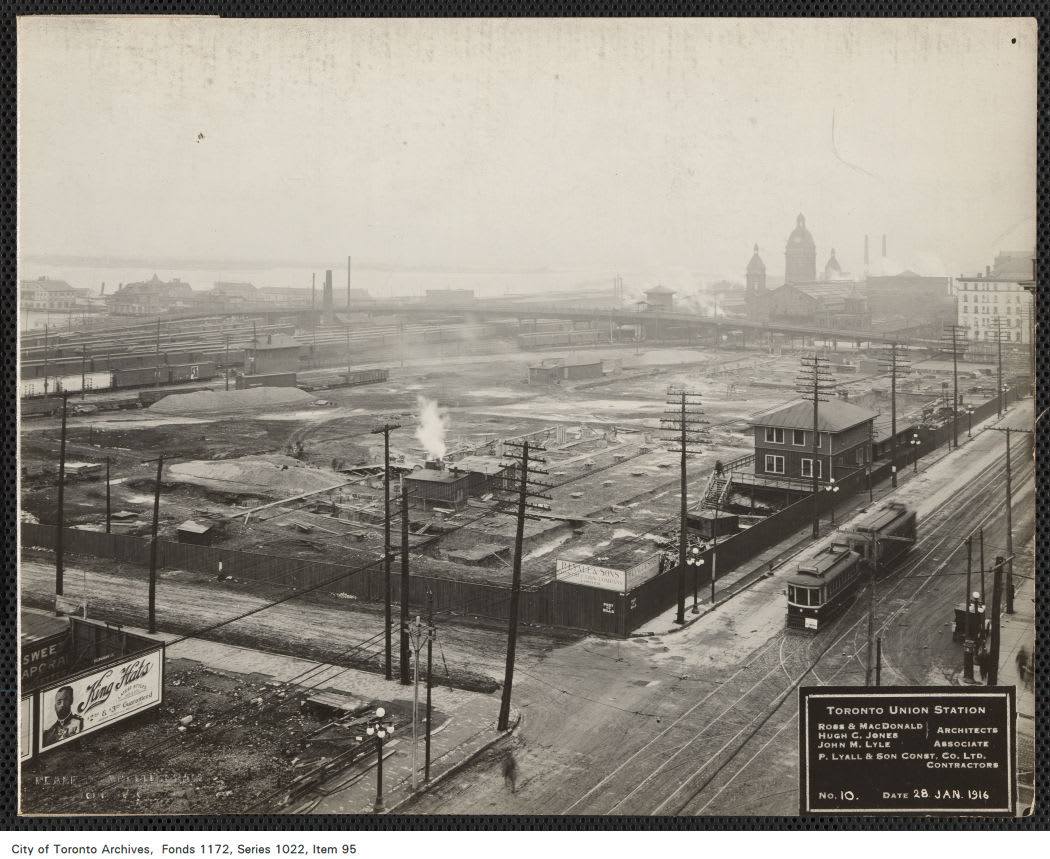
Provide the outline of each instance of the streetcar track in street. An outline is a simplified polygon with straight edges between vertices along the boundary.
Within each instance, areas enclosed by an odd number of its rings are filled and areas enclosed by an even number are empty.
[[[921,582],[907,600],[880,623],[877,629],[882,631],[902,612],[911,606],[918,594],[926,588],[950,562],[961,545],[951,551],[929,575],[923,577]],[[980,494],[993,483],[999,472],[994,462],[978,479],[987,476],[988,480],[956,511],[949,516],[946,509],[938,510],[943,521],[933,528],[940,528],[958,518],[970,506],[980,506],[981,501]],[[796,721],[798,715],[795,711],[763,746],[736,771],[731,777],[696,813],[701,813],[733,782],[784,729]],[[680,814],[710,783],[724,767],[730,763],[733,759],[761,729],[760,725],[745,740],[736,752],[727,759],[719,768],[676,812]],[[939,539],[935,545],[920,558],[909,561],[908,565],[912,570],[916,569],[951,537],[960,535],[953,531]],[[892,590],[879,599],[879,605],[894,597],[896,591],[909,580],[909,575],[902,569],[889,578],[896,580]],[[836,644],[852,632],[856,634],[866,617],[860,617],[823,652],[827,653]],[[980,519],[976,527],[981,527],[990,519],[995,519],[1004,514],[999,508],[993,508]],[[860,647],[855,646],[855,638],[851,645],[853,651],[849,659],[858,655],[866,646],[866,642]],[[828,680],[832,680],[846,668],[850,662],[846,661],[831,674]],[[784,705],[786,697],[773,706],[764,722]],[[812,672],[812,667],[802,673],[789,689],[800,684],[807,673]],[[694,773],[694,777],[700,773],[717,757],[718,752]],[[1028,481],[1028,474],[1021,474],[1018,486]],[[653,813],[657,813],[666,803],[666,799]],[[823,654],[814,662],[814,666],[823,658]]]
[[[680,814],[735,756],[782,705],[786,699],[786,694],[799,685],[802,681],[831,649],[853,633],[854,639],[850,646],[853,651],[849,659],[859,654],[863,647],[857,647],[855,637],[865,619],[861,617],[828,645],[821,653],[788,687],[775,695],[773,704],[765,707],[767,712],[761,723],[741,744],[737,752],[730,756],[693,794],[676,812]],[[982,503],[981,494],[996,481],[1001,467],[998,462],[993,462],[978,474],[974,482],[981,481],[975,492],[954,511],[949,514],[947,506],[938,509],[929,519],[937,521],[928,531],[926,540],[957,519],[972,506],[978,506]],[[730,744],[726,744],[711,756],[668,797],[659,804],[650,814],[657,814],[667,803],[690,780],[696,777],[714,762]],[[950,530],[919,558],[914,558],[907,562],[905,567],[909,572],[916,569],[942,547],[944,543],[957,534]],[[893,598],[896,593],[910,578],[902,568],[883,581],[894,581],[893,587],[878,600],[880,605]],[[934,573],[926,576],[909,598],[909,604],[920,591],[924,589],[949,562],[959,547],[955,547],[938,566]],[[902,605],[879,625],[880,631],[904,609]],[[706,729],[702,729],[688,743],[676,752],[675,757],[704,733]],[[981,524],[999,513],[994,509],[979,520]],[[844,662],[828,679],[832,679],[844,670],[848,662]],[[754,719],[738,733],[737,737],[753,723]],[[667,760],[653,775],[667,765]],[[1028,480],[1026,475],[1019,482]],[[641,788],[640,784],[632,793]]]

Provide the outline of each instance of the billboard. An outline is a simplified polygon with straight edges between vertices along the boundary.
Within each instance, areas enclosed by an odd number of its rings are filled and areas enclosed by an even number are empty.
[[[24,761],[32,757],[33,753],[32,733],[33,729],[33,716],[35,696],[31,695],[21,698],[19,715],[20,761]]]
[[[626,571],[602,567],[570,561],[565,559],[558,559],[556,563],[556,580],[564,582],[588,586],[625,594],[626,588]]]
[[[41,685],[68,670],[70,650],[70,636],[68,631],[25,643],[21,646],[21,676],[23,688],[30,688]]]
[[[93,671],[66,679],[39,692],[39,750],[46,751],[161,703],[163,691],[163,647],[149,652],[142,652]]]

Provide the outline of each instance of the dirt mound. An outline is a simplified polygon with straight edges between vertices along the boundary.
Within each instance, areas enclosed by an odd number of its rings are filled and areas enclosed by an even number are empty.
[[[271,456],[267,457],[244,457],[239,459],[183,462],[172,464],[168,471],[168,479],[174,482],[191,483],[210,489],[236,493],[282,497],[329,488],[345,481],[340,474],[327,469],[307,467],[290,457]]]
[[[290,404],[301,404],[314,400],[314,395],[295,388],[285,387],[260,387],[243,390],[229,391],[198,391],[193,393],[169,395],[150,407],[151,412],[165,414],[187,414],[216,413]]]

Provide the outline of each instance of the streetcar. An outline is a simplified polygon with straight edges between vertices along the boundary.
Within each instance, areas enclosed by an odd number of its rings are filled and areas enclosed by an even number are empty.
[[[787,581],[787,628],[817,633],[843,611],[863,580],[885,571],[911,548],[915,541],[917,532],[916,512],[900,502],[890,502],[867,514],[853,528],[837,531],[831,545],[819,552],[812,561],[799,567]]]
[[[788,628],[817,633],[846,608],[861,579],[860,555],[844,543],[834,543],[821,551],[808,564],[800,564],[795,574],[787,579]]]

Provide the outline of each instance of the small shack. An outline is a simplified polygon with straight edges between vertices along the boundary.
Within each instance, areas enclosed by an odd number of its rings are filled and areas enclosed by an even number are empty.
[[[216,536],[216,530],[213,524],[201,524],[188,519],[177,527],[177,536],[178,542],[191,544],[208,546],[212,544]]]
[[[261,336],[246,349],[245,373],[249,375],[264,375],[297,371],[299,367],[300,345],[294,338],[279,334],[267,334],[264,340]]]

